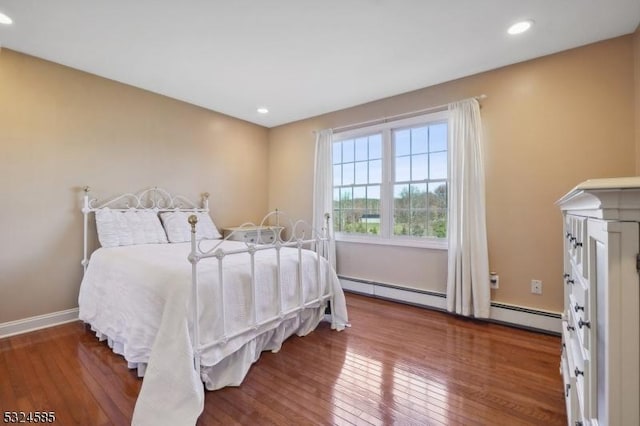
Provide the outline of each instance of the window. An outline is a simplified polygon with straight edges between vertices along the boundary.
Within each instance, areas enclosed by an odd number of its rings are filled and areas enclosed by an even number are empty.
[[[380,243],[442,247],[446,247],[447,212],[448,146],[448,128],[446,111],[424,116],[333,134],[333,193],[334,227],[338,239]]]

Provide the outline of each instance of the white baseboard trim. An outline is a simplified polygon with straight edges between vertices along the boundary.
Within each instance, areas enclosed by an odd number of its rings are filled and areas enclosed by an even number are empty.
[[[442,293],[401,287],[385,284],[345,277],[340,277],[342,288],[347,291],[400,302],[438,310],[446,311],[446,295]],[[490,310],[490,320],[496,322],[523,328],[561,335],[561,313],[545,311],[501,303],[492,302]]]
[[[56,312],[4,323],[0,323],[0,339],[37,330],[54,326],[78,320],[79,308],[74,308],[68,310]]]

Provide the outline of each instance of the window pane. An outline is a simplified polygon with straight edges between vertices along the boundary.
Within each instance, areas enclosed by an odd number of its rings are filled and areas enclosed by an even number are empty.
[[[339,209],[340,207],[340,189],[338,188],[334,188],[333,193],[333,203],[334,209]]]
[[[358,184],[364,184],[368,183],[368,179],[367,174],[368,166],[367,162],[359,162],[355,163],[355,183]]]
[[[369,137],[369,159],[382,159],[382,138],[380,134],[376,134]]]
[[[426,208],[427,200],[427,183],[423,184],[412,184],[410,187],[410,194],[411,200],[410,204],[412,209],[421,208]]]
[[[395,164],[395,182],[410,181],[410,161],[411,157],[407,156],[402,157],[397,157]]]
[[[343,164],[342,169],[343,170],[342,175],[342,185],[352,185],[354,182],[354,163],[345,163],[347,164]]]
[[[409,185],[394,185],[394,207],[397,209],[409,208],[410,202],[410,198]]]
[[[345,162],[350,162],[354,161],[354,141],[352,140],[346,140],[342,142],[343,147],[342,154],[342,161]]]
[[[333,184],[334,186],[338,186],[342,185],[342,169],[341,165],[338,164],[333,166]]]
[[[412,210],[411,214],[411,218],[410,235],[418,237],[422,237],[427,235],[427,209],[420,209],[418,210]]]
[[[379,234],[380,218],[380,214],[378,210],[367,210],[363,216],[363,221],[366,227],[366,233],[375,235]]]
[[[411,212],[410,208],[411,200],[409,185],[395,185],[393,189],[394,198],[393,202],[394,206],[393,217],[393,235],[409,235],[410,229],[410,216]]]
[[[354,187],[353,190],[353,207],[357,209],[366,209],[366,187],[362,186],[364,187]]]
[[[342,143],[340,142],[335,142],[337,143],[333,143],[333,151],[332,156],[333,160],[333,164],[336,164],[341,163],[342,159]]]
[[[430,174],[429,178],[433,180],[434,179],[447,179],[447,153],[445,152],[440,153],[433,153],[429,155],[430,159],[429,170]]]
[[[333,220],[335,231],[342,231],[341,211],[336,209],[334,209],[333,216]]]
[[[364,216],[365,217],[366,233],[373,235],[378,235],[380,232],[380,215],[379,211],[368,210]]]
[[[356,216],[354,210],[350,209],[346,210],[343,210],[343,231],[346,232],[354,232],[357,221]]]
[[[424,127],[419,127],[411,129],[411,153],[413,154],[428,153],[428,127],[426,126]]]
[[[355,160],[358,161],[366,160],[368,157],[368,146],[367,137],[362,137],[364,138],[357,138],[355,142]]]
[[[369,179],[368,183],[382,183],[382,160],[374,160],[369,162]]]
[[[371,185],[367,187],[367,208],[370,210],[374,210],[379,212],[380,206],[380,185]]]
[[[410,129],[405,129],[401,130],[394,131],[395,151],[395,156],[410,155]]]
[[[416,181],[417,180],[423,180],[427,179],[428,175],[428,154],[422,154],[420,155],[414,155],[411,157],[412,161],[412,180]]]
[[[353,197],[352,196],[352,188],[342,188],[341,190],[340,201],[342,210],[343,209],[351,209],[353,205],[352,202]]]
[[[435,208],[444,209],[446,210],[447,206],[447,186],[445,182],[439,182],[435,183],[429,183],[428,207],[431,209]]]
[[[410,235],[410,213],[409,209],[395,209],[394,214],[394,220],[393,235]]]
[[[447,213],[446,209],[430,209],[429,212],[429,222],[427,235],[433,237],[442,238],[446,238],[447,224]]]
[[[358,233],[362,234],[367,233],[367,229],[366,222],[367,221],[366,212],[364,209],[358,209],[354,211],[354,224],[352,232]]]
[[[447,150],[447,123],[441,123],[429,126],[429,144],[430,152],[443,151]]]

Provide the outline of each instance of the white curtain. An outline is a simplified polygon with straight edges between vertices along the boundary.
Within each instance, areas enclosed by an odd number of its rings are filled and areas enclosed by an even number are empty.
[[[448,233],[449,245],[448,258],[447,307],[449,311],[462,315],[483,318],[489,317],[490,305],[490,291],[485,211],[485,183],[482,144],[482,130],[479,104],[475,98],[449,104],[450,119],[450,151],[449,164],[450,172]]]
[[[333,190],[332,149],[332,139],[333,133],[331,129],[327,129],[316,132],[315,160],[314,177],[313,208],[313,215],[312,224],[315,229],[320,231],[326,228],[326,214],[333,214]],[[331,217],[329,221],[329,227],[328,231],[332,238],[328,248],[329,252],[325,254],[335,270],[335,244],[333,240],[333,218]]]

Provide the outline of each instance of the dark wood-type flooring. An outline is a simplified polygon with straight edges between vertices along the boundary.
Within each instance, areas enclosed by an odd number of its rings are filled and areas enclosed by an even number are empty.
[[[205,411],[197,424],[296,425],[336,424],[413,425],[562,425],[566,419],[559,365],[560,341],[558,337],[457,317],[442,313],[348,293],[347,300],[352,327],[343,332],[333,332],[325,322],[307,337],[291,337],[276,355],[266,351],[252,368],[241,386],[206,393]],[[129,424],[141,382],[120,356],[114,354],[79,321],[0,340],[0,411],[55,411],[58,425]]]

